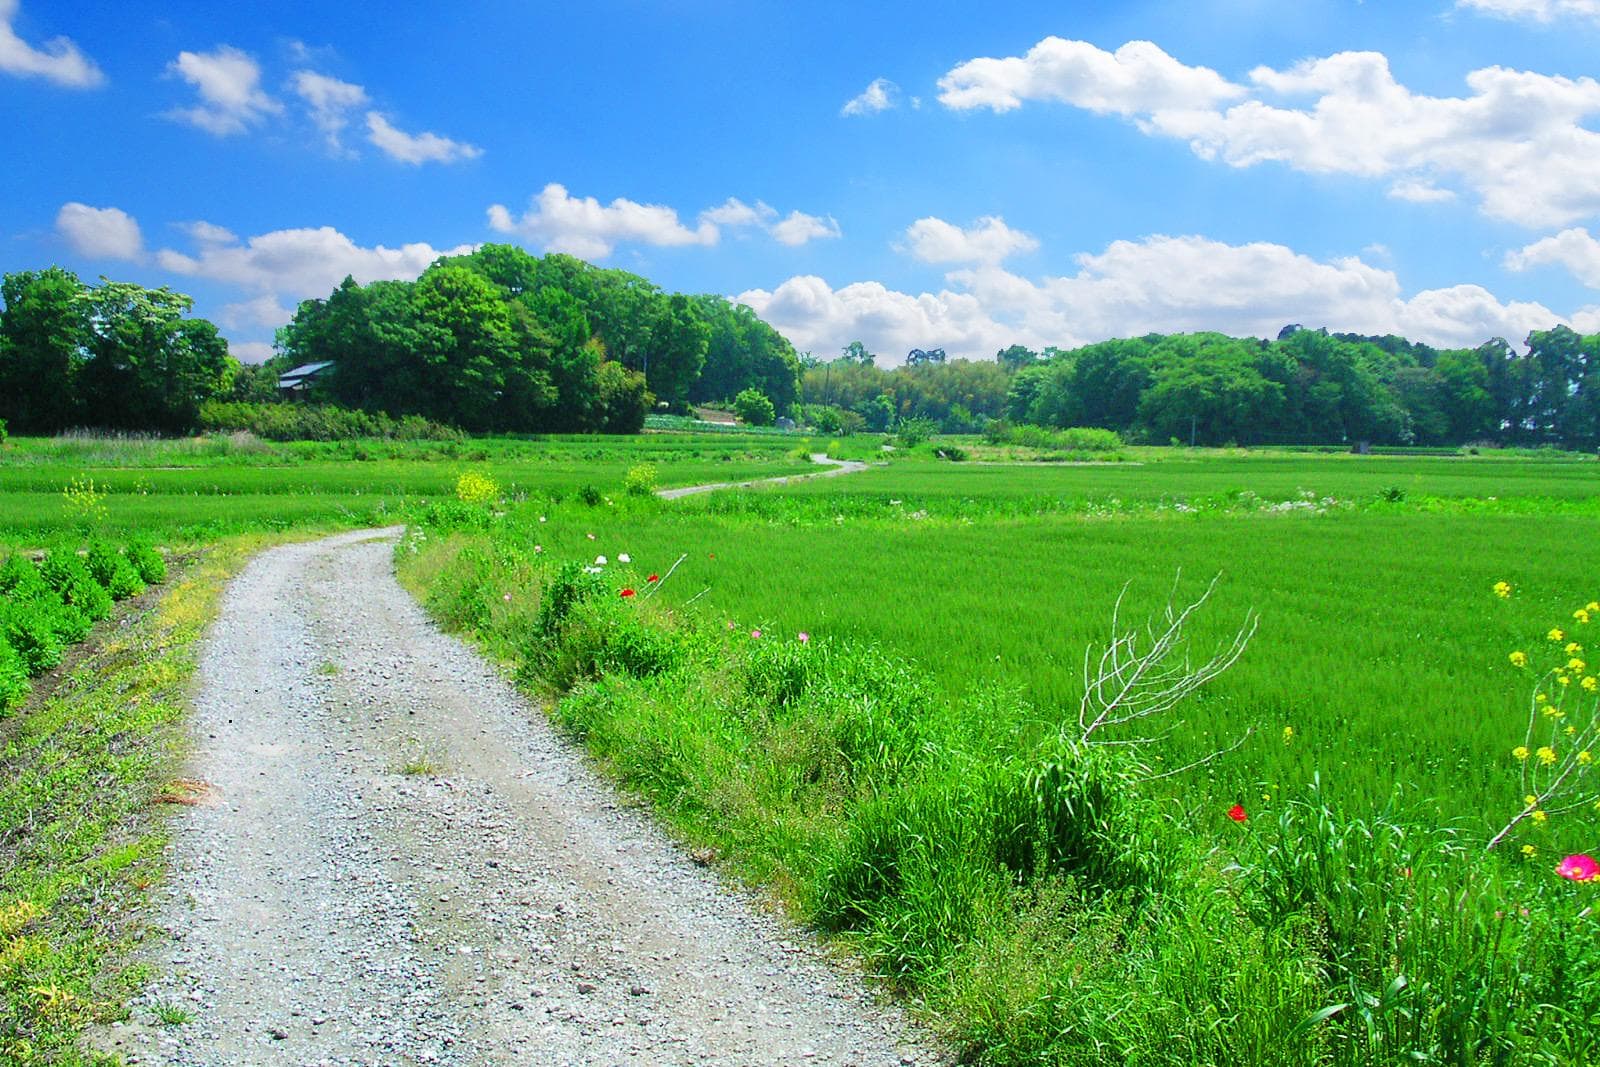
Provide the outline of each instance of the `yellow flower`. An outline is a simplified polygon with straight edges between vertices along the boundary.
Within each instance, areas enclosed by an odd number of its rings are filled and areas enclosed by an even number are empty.
[[[1536,810],[1531,813],[1531,817],[1535,822],[1544,823],[1548,818],[1547,813],[1542,810]]]
[[[1557,755],[1551,746],[1542,746],[1537,750],[1536,754],[1541,764],[1546,765],[1550,765],[1556,763]]]
[[[1538,799],[1535,795],[1530,794],[1523,797],[1525,808],[1532,808],[1536,806]]]
[[[1582,672],[1586,667],[1586,663],[1580,658],[1574,657],[1568,660],[1567,669],[1578,672]]]
[[[1595,676],[1586,676],[1581,683],[1582,688],[1590,692],[1595,692],[1600,689],[1600,685]]]
[[[1537,853],[1537,848],[1531,844],[1525,844],[1521,846],[1521,852],[1524,856],[1531,857]]]
[[[1590,613],[1582,608],[1574,612],[1573,617],[1579,624],[1587,624],[1590,620]]]
[[[1526,653],[1521,651],[1513,651],[1509,656],[1509,660],[1514,667],[1521,668],[1526,667],[1528,660]]]
[[[1561,713],[1558,707],[1554,705],[1547,704],[1542,707],[1542,714],[1548,717],[1559,717]]]
[[[1513,757],[1520,761],[1525,761],[1528,757],[1530,753],[1529,749],[1525,746],[1520,745],[1512,750]]]
[[[1287,725],[1282,728],[1282,740],[1285,745],[1292,743],[1294,736],[1294,730],[1292,726]]]
[[[1557,674],[1556,679],[1557,683],[1562,686],[1570,686],[1571,680],[1569,676],[1565,674]]]
[[[1583,750],[1578,753],[1576,757],[1578,763],[1584,765],[1592,764],[1593,758],[1591,754],[1588,750]]]
[[[1592,613],[1600,613],[1600,601],[1592,601],[1585,605],[1584,610]]]
[[[1538,692],[1535,697],[1537,703],[1542,704],[1548,702],[1549,696],[1543,692]]]
[[[1552,628],[1547,634],[1547,638],[1554,642],[1559,642],[1563,640],[1565,636],[1564,632],[1558,628]]]
[[[1576,642],[1569,642],[1565,647],[1564,651],[1570,656],[1576,655],[1577,653],[1582,651],[1582,645]]]
[[[1510,596],[1512,589],[1510,584],[1502,580],[1495,583],[1493,587],[1493,591],[1495,595],[1501,598],[1506,598]]]
[[[1574,736],[1576,732],[1576,726],[1568,724],[1564,729],[1564,733],[1569,737]]]

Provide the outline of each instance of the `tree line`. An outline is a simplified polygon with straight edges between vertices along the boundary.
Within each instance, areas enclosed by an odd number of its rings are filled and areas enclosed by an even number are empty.
[[[997,419],[1057,428],[1098,427],[1150,442],[1447,445],[1477,441],[1590,449],[1600,446],[1600,340],[1561,326],[1529,334],[1523,353],[1499,337],[1474,348],[1439,349],[1394,336],[1365,336],[1288,326],[1271,340],[1204,332],[1115,339],[1070,349],[1009,346],[990,360],[949,359],[942,348],[913,349],[902,367],[887,368],[858,340],[829,362],[801,353],[750,309],[719,296],[668,293],[641,276],[556,253],[539,257],[510,245],[484,245],[469,255],[440,258],[415,281],[344,282],[326,298],[303,301],[277,337],[278,354],[263,367],[240,366],[211,322],[188,316],[193,302],[183,294],[103,279],[93,286],[60,267],[6,274],[0,288],[0,416],[18,433],[48,433],[78,425],[172,433],[194,429],[204,402],[277,400],[277,375],[296,364],[330,361],[316,394],[353,410],[395,417],[416,416],[475,432],[634,432],[652,406],[735,401],[752,413],[790,415],[825,432],[888,431],[907,419],[930,420],[946,432],[972,432]]]
[[[1600,447],[1600,334],[1583,336],[1565,326],[1529,333],[1524,353],[1498,337],[1474,348],[1439,349],[1396,336],[1363,336],[1290,325],[1271,341],[1206,332],[1115,339],[1071,349],[1008,347],[991,361],[946,360],[940,349],[893,369],[878,368],[875,356],[855,341],[830,363],[807,361],[802,384],[812,420],[850,421],[869,429],[887,429],[900,419],[931,418],[947,432],[974,431],[993,418],[1052,427],[1097,427],[1116,430],[1132,440],[1208,445],[1315,444],[1452,445],[1475,441],[1588,449]]]
[[[630,271],[598,268],[563,253],[536,257],[513,245],[484,245],[469,255],[440,258],[414,282],[382,281],[362,286],[349,278],[327,298],[304,301],[276,339],[280,353],[269,370],[302,363],[333,361],[323,389],[328,397],[348,407],[397,415],[415,414],[472,431],[635,432],[657,401],[680,411],[690,402],[727,399],[745,389],[756,388],[784,411],[796,400],[799,363],[791,344],[750,309],[717,296],[669,293]]]

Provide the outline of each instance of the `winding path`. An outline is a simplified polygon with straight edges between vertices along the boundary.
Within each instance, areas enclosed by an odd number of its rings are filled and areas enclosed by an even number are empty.
[[[857,473],[868,469],[868,464],[860,461],[834,459],[823,453],[810,453],[810,461],[819,465],[825,465],[827,469],[811,473],[763,478],[738,482],[724,482],[658,490],[657,495],[663,499],[671,500],[693,495],[728,489],[787,484],[800,481]]]
[[[136,1022],[107,1031],[97,1043],[140,1064],[222,1065],[567,1064],[932,1064],[946,1061],[930,1039],[822,956],[818,946],[684,855],[639,811],[626,807],[547,720],[471,649],[438,631],[393,577],[394,529],[351,533],[263,552],[231,584],[201,653],[191,774],[210,786],[208,800],[175,816],[159,921],[171,934],[150,955],[159,976],[135,1006]]]

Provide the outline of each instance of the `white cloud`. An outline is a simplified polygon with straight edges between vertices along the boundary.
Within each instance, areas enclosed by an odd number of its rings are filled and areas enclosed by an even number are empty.
[[[171,111],[167,117],[190,124],[218,136],[226,136],[243,132],[271,115],[282,114],[283,106],[260,88],[260,67],[250,54],[223,44],[210,53],[182,52],[168,67],[169,73],[182,78],[197,90],[201,102],[195,106]]]
[[[1524,271],[1538,266],[1551,265],[1563,266],[1586,287],[1600,290],[1600,241],[1591,235],[1587,229],[1579,227],[1568,229],[1530,244],[1519,250],[1507,254],[1504,261],[1506,268],[1515,271]]]
[[[939,80],[940,101],[952,109],[965,110],[986,107],[998,112],[1013,110],[1029,100],[1054,100],[1099,113],[1134,115],[1173,109],[1207,108],[1245,95],[1246,91],[1208,68],[1186,66],[1149,41],[1130,41],[1112,54],[1086,42],[1066,40],[1052,36],[1040,41],[1024,57],[978,58],[960,64]]]
[[[718,243],[723,228],[760,227],[784,245],[797,246],[814,239],[837,237],[841,234],[836,220],[794,211],[779,221],[777,211],[759,199],[752,205],[732,196],[722,204],[700,212],[692,229],[683,222],[674,208],[641,203],[622,197],[603,205],[595,197],[574,198],[560,183],[549,183],[530,202],[529,208],[519,218],[502,204],[491,205],[487,213],[490,229],[539,243],[546,251],[566,252],[587,259],[604,259],[621,243],[630,242],[662,247],[712,246]]]
[[[230,341],[228,343],[230,354],[242,363],[251,364],[261,364],[274,355],[274,349],[272,344],[264,341],[242,342]]]
[[[779,222],[770,227],[769,231],[774,239],[787,246],[793,247],[803,245],[814,239],[828,239],[841,237],[841,232],[837,222],[830,216],[824,217],[814,216],[795,210]]]
[[[225,305],[219,315],[219,320],[224,326],[234,329],[253,327],[275,328],[288,322],[294,313],[294,309],[284,306],[276,294],[262,293],[250,299]]]
[[[346,153],[341,138],[352,111],[368,104],[368,98],[364,88],[311,70],[299,70],[294,73],[291,82],[294,91],[307,105],[313,122],[322,133],[330,149],[339,154]]]
[[[81,52],[75,43],[64,36],[45,41],[42,48],[33,48],[16,33],[13,25],[19,11],[19,0],[0,0],[0,71],[24,77],[42,77],[59,85],[72,88],[91,88],[104,83],[105,77],[95,63]]]
[[[429,132],[409,134],[392,126],[383,115],[375,111],[369,111],[366,116],[368,128],[368,140],[386,154],[397,161],[414,165],[430,162],[449,163],[477,158],[482,155],[482,149],[468,143],[460,142]]]
[[[759,200],[752,206],[734,197],[730,197],[724,204],[702,211],[699,216],[700,220],[722,226],[735,227],[757,225],[766,226],[777,214],[776,210]]]
[[[96,208],[77,202],[68,202],[59,209],[56,219],[56,230],[78,254],[93,258],[137,260],[143,256],[142,234],[136,220],[116,207]]]
[[[1418,203],[1443,202],[1453,201],[1456,197],[1455,192],[1435,185],[1425,179],[1417,178],[1406,178],[1394,182],[1385,193],[1389,198]]]
[[[1010,228],[999,216],[984,216],[965,229],[935,217],[918,218],[905,232],[906,248],[915,258],[930,263],[997,263],[1014,254],[1030,252],[1038,248],[1038,241],[1029,234]]]
[[[1600,211],[1600,135],[1584,124],[1600,113],[1600,82],[1491,67],[1469,72],[1466,97],[1433,97],[1415,93],[1395,80],[1384,54],[1350,51],[1304,62],[1282,71],[1262,67],[1250,72],[1251,98],[1225,107],[1225,102],[1248,91],[1203,68],[1187,68],[1147,42],[1134,42],[1109,55],[1085,43],[1048,38],[1022,58],[972,60],[957,67],[941,80],[941,100],[950,108],[1008,110],[1030,100],[1058,100],[1096,112],[1128,116],[1145,134],[1183,139],[1197,156],[1242,168],[1275,161],[1304,172],[1389,179],[1391,196],[1438,201],[1452,194],[1437,182],[1442,178],[1475,192],[1483,214],[1531,226],[1559,225]],[[1307,98],[1304,106],[1283,106],[1267,98]]]
[[[155,255],[159,266],[174,273],[229,284],[263,295],[294,300],[326,296],[349,274],[362,284],[377,280],[413,280],[439,256],[467,254],[471,245],[439,250],[423,242],[392,248],[381,245],[363,248],[333,227],[283,229],[239,240],[220,228],[201,223],[191,224],[190,233],[199,235],[199,247],[194,255],[164,248]],[[264,312],[267,305],[257,299],[230,306],[240,318],[253,312]]]
[[[1436,345],[1475,345],[1495,335],[1519,342],[1531,329],[1544,329],[1564,319],[1541,304],[1501,301],[1478,285],[1460,285],[1405,295],[1396,274],[1351,257],[1321,262],[1274,243],[1231,245],[1196,236],[1152,236],[1136,241],[1115,241],[1101,253],[1078,255],[1076,274],[1030,280],[991,264],[951,273],[939,293],[897,293],[876,282],[858,282],[835,290],[817,276],[795,276],[770,291],[757,289],[738,295],[804,349],[827,355],[856,338],[893,361],[913,347],[943,346],[954,355],[985,357],[1011,343],[1071,345],[1154,332],[1217,330],[1235,335],[1273,337],[1283,325],[1294,322],[1368,334],[1395,333]],[[1588,321],[1591,311],[1572,316],[1574,322]]]
[[[845,103],[839,112],[843,116],[860,116],[878,113],[896,107],[898,102],[900,91],[898,86],[888,79],[880,77],[875,79],[859,94]]]
[[[1475,10],[1493,16],[1510,19],[1526,19],[1543,23],[1548,23],[1565,16],[1593,19],[1600,19],[1600,0],[1458,0],[1456,7]]]

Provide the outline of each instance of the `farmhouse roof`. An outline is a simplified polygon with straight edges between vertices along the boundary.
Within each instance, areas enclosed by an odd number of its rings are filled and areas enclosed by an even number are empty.
[[[303,388],[322,371],[333,365],[333,361],[324,361],[302,365],[291,369],[280,376],[278,384],[280,389],[296,389]]]

